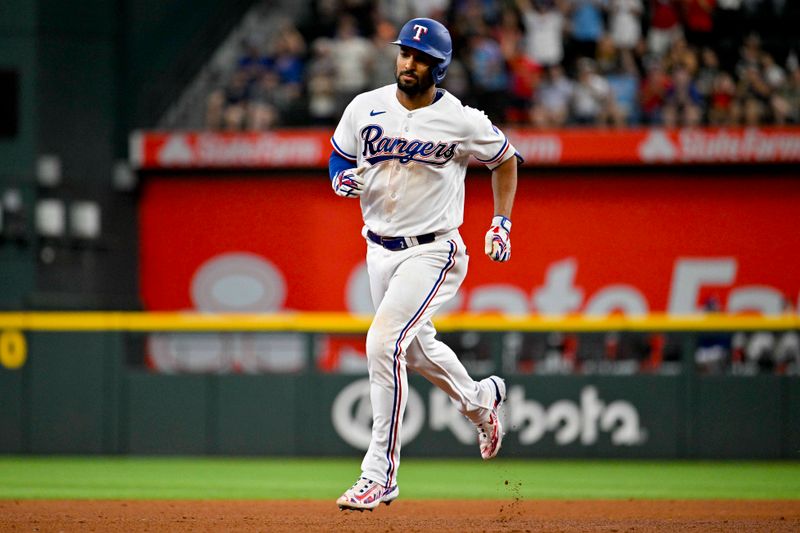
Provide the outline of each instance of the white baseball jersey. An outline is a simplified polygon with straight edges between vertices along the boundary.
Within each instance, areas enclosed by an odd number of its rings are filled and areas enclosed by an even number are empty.
[[[395,251],[367,239],[367,265],[372,296],[376,311],[366,342],[373,419],[371,443],[362,463],[362,476],[392,490],[396,490],[401,445],[402,423],[408,395],[407,367],[418,372],[450,396],[459,411],[476,424],[486,421],[500,392],[490,379],[474,381],[451,349],[438,339],[431,318],[442,305],[454,296],[465,277],[469,259],[458,229],[463,220],[465,176],[469,157],[474,156],[493,170],[516,153],[503,133],[495,127],[482,112],[462,105],[458,99],[440,89],[432,105],[411,111],[402,106],[396,96],[397,86],[393,84],[359,95],[348,106],[332,138],[333,149],[359,167],[366,167],[364,191],[360,198],[365,227],[384,237],[415,237],[435,233],[436,239]]]
[[[337,153],[361,166],[370,166],[365,172],[365,188],[360,200],[363,218],[367,227],[377,234],[385,236],[416,236],[431,233],[443,233],[458,228],[463,222],[464,196],[464,180],[470,155],[493,169],[515,155],[515,150],[505,135],[495,127],[483,112],[463,105],[455,96],[438,89],[437,98],[430,106],[408,111],[396,98],[397,84],[392,84],[356,96],[346,109],[330,141]]]

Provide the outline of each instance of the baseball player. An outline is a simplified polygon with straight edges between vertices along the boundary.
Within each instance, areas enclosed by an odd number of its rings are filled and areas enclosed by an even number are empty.
[[[405,24],[393,44],[400,45],[396,65],[397,83],[360,94],[347,106],[331,140],[333,148],[329,164],[332,188],[338,196],[360,199],[371,293],[376,312],[366,340],[373,421],[371,443],[361,465],[361,478],[336,501],[341,510],[371,510],[398,497],[397,475],[400,459],[400,436],[408,392],[407,367],[419,373],[448,394],[462,413],[477,426],[480,453],[484,460],[496,457],[504,437],[497,411],[507,395],[504,380],[494,376],[475,382],[449,347],[436,339],[431,319],[441,305],[454,296],[467,272],[468,255],[458,229],[463,222],[464,184],[468,162],[472,155],[492,170],[494,216],[485,238],[485,252],[493,261],[504,262],[510,258],[511,211],[516,188],[518,155],[504,134],[480,111],[463,105],[456,97],[436,87],[444,78],[452,56],[452,42],[447,28],[432,19],[416,18]]]

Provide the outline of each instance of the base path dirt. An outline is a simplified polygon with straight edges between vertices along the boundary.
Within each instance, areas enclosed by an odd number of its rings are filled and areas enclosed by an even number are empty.
[[[0,500],[0,531],[27,532],[218,532],[342,532],[346,531],[403,533],[408,532],[604,532],[615,533],[663,531],[720,532],[800,532],[800,501],[675,500],[555,501],[511,500],[430,501],[398,500],[389,507],[383,506],[371,513],[340,512],[332,501],[211,501],[27,500]]]

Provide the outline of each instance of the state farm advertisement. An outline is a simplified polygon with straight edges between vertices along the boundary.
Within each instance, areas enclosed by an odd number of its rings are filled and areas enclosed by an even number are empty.
[[[652,165],[759,163],[800,163],[800,127],[764,127],[747,129],[692,128],[671,130],[649,129],[599,130],[594,128],[545,131],[526,129],[504,129],[505,133],[528,164],[586,166],[629,165],[633,166]],[[131,163],[134,168],[146,170],[163,169],[200,168],[326,168],[331,149],[329,140],[333,130],[311,128],[307,129],[285,129],[269,132],[160,132],[138,131],[131,134],[129,150]],[[473,158],[472,164],[479,165]]]
[[[797,306],[800,289],[800,233],[796,215],[800,204],[800,180],[790,175],[705,176],[682,173],[629,175],[572,173],[528,174],[521,176],[513,215],[512,256],[508,264],[495,264],[483,255],[483,237],[493,213],[489,172],[476,169],[468,175],[465,222],[461,230],[471,258],[468,276],[460,292],[445,311],[496,311],[514,314],[541,313],[555,315],[578,312],[589,314],[667,312],[681,315],[711,308],[733,313],[748,312],[775,314]],[[150,177],[144,182],[140,207],[141,296],[147,310],[195,310],[213,312],[372,311],[365,265],[365,249],[358,201],[334,196],[325,172],[287,177]]]

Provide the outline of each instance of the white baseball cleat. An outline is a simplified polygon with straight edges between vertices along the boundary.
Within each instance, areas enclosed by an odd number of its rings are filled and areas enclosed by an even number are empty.
[[[389,506],[399,495],[399,485],[387,489],[382,485],[361,476],[351,488],[347,490],[336,502],[340,510],[353,510],[362,511],[367,510],[371,511],[382,503]]]
[[[503,431],[498,412],[500,407],[506,398],[506,389],[504,380],[496,376],[492,376],[486,379],[491,382],[495,390],[495,400],[487,421],[477,424],[478,436],[478,442],[482,458],[486,460],[494,458],[501,448],[503,436]]]

